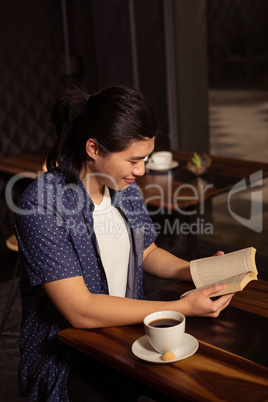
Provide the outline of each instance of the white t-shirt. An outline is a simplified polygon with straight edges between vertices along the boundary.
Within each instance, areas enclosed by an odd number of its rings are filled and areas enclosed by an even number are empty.
[[[109,290],[109,295],[125,297],[127,282],[130,248],[130,243],[129,236],[125,221],[121,214],[117,209],[111,205],[111,199],[108,187],[105,186],[105,190],[102,202],[98,205],[95,204],[95,208],[93,213],[94,223],[94,232],[95,232],[99,248],[100,255],[107,279]]]

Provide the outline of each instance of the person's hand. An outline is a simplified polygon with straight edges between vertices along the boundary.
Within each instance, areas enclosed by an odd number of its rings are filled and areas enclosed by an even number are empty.
[[[215,293],[224,289],[226,285],[222,284],[214,285],[202,290],[195,290],[184,297],[179,301],[183,307],[184,315],[188,316],[211,317],[217,318],[220,313],[224,308],[228,306],[234,294],[230,294],[224,295],[214,300],[211,299],[211,296]]]
[[[214,256],[220,256],[224,255],[224,252],[223,251],[219,251],[215,253]]]

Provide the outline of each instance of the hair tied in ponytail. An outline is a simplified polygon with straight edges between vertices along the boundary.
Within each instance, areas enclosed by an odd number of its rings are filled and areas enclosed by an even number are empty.
[[[82,101],[78,102],[77,102],[70,107],[69,112],[68,118],[70,122],[72,122],[79,116],[83,113],[86,107],[88,99],[89,99],[90,95],[89,94],[87,100]]]

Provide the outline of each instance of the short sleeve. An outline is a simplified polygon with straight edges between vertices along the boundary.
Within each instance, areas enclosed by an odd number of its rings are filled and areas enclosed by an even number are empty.
[[[20,254],[29,279],[32,286],[62,279],[82,275],[81,267],[70,238],[69,239],[68,232],[63,221],[58,219],[57,213],[51,209],[43,208],[38,212],[37,207],[37,203],[24,199],[20,204],[20,213],[17,213],[15,219],[15,227],[18,240]]]

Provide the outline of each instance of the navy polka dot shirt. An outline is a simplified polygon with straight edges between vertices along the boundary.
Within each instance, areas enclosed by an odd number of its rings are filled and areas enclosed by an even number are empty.
[[[19,204],[19,210],[15,218],[16,235],[18,239],[22,270],[21,275],[21,290],[23,310],[20,341],[21,357],[19,369],[19,386],[21,396],[28,397],[28,401],[68,401],[66,386],[69,368],[75,356],[75,351],[58,341],[57,336],[58,332],[70,326],[48,298],[41,285],[45,283],[71,277],[82,276],[90,292],[109,294],[108,285],[99,254],[93,227],[92,213],[94,209],[94,205],[81,181],[77,185],[71,184],[66,185],[64,175],[56,168],[55,170],[44,174],[27,188]],[[110,191],[112,204],[117,207],[126,221],[130,236],[131,248],[126,297],[142,298],[143,276],[142,258],[144,250],[156,239],[156,233],[151,220],[142,201],[137,185],[134,183],[121,192]]]

